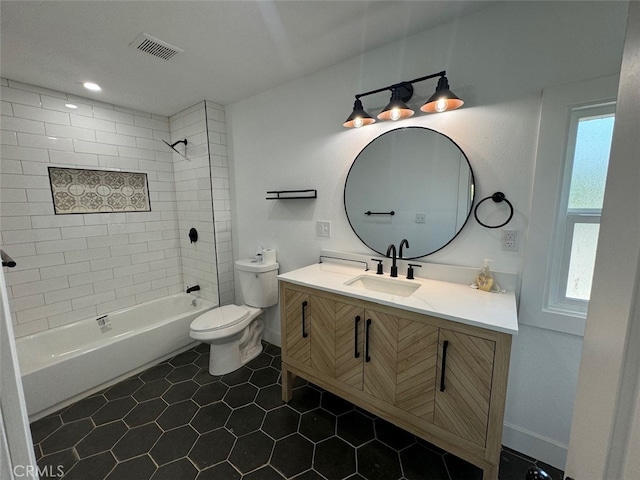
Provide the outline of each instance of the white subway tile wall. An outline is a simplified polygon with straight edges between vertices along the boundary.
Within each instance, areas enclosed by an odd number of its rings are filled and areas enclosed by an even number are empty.
[[[180,254],[180,239],[184,230],[179,225],[172,157],[162,140],[171,138],[168,118],[111,105],[1,78],[0,83],[1,112],[0,127],[2,134],[0,176],[0,231],[2,247],[17,261],[17,268],[5,269],[15,335],[23,336],[181,291],[184,287]],[[148,174],[152,212],[71,215],[54,215],[47,166],[117,169]],[[63,105],[69,101],[80,107],[72,111]],[[208,224],[212,225],[210,205]],[[202,269],[201,259],[194,261]],[[205,165],[204,158],[197,160]]]
[[[214,225],[216,236],[216,250],[220,301],[221,305],[233,304],[235,300],[235,291],[231,215],[231,201],[225,115],[224,107],[206,100],[206,105],[208,133],[208,141],[211,170],[211,189],[213,193]]]
[[[223,106],[203,101],[169,118],[172,143],[187,138],[187,147],[179,143],[175,148],[187,158],[173,152],[174,162],[175,187],[179,224],[181,261],[185,285],[200,285],[201,289],[198,295],[225,305],[234,302],[233,277],[229,287],[227,278],[221,275],[230,270],[233,275],[233,257],[221,260],[218,254],[216,266],[216,252],[231,247],[230,237],[226,243],[219,240],[219,226],[218,217],[231,217],[225,210],[219,210],[212,198],[212,183],[209,153],[211,145],[207,130],[208,116],[224,117]],[[213,198],[229,196],[228,169],[226,175],[226,189],[213,188]],[[195,228],[199,235],[197,243],[191,243],[187,235],[191,228]],[[213,140],[218,147],[225,140],[217,137]]]

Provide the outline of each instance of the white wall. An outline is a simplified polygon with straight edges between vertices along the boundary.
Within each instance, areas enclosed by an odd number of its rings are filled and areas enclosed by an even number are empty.
[[[161,140],[169,138],[168,118],[103,103],[1,78],[2,121],[0,215],[1,243],[6,252],[16,260],[17,266],[6,273],[14,333],[19,337],[136,304],[182,290],[174,180],[171,152]],[[126,171],[147,173],[152,212],[54,215],[47,166],[57,166],[99,169],[117,168]],[[79,109],[71,110],[63,105],[69,101],[77,105]]]
[[[257,244],[276,249],[282,273],[316,261],[322,248],[364,253],[368,251],[351,231],[344,213],[342,195],[346,174],[357,153],[373,138],[390,129],[411,125],[428,126],[449,136],[466,152],[476,176],[477,200],[502,190],[517,210],[508,228],[523,233],[519,253],[507,253],[500,250],[500,230],[487,230],[472,220],[448,247],[428,258],[430,262],[480,267],[482,258],[494,258],[494,269],[521,273],[535,162],[541,91],[547,87],[619,72],[627,5],[621,2],[511,2],[498,5],[454,23],[418,34],[289,84],[232,104],[226,108],[235,206],[234,221],[236,256],[253,255]],[[563,468],[582,338],[529,327],[522,329],[514,344],[506,418],[505,444]],[[452,90],[467,101],[463,109],[439,115],[420,115],[395,123],[378,123],[362,129],[345,130],[341,125],[351,110],[355,94],[446,69]],[[265,201],[266,190],[318,188],[318,200]],[[388,93],[363,98],[364,108],[373,114],[388,102]],[[433,91],[436,83],[425,82],[417,85],[412,105],[419,106]],[[316,238],[315,225],[318,220],[331,220],[331,238]],[[268,322],[269,338],[277,338],[279,331],[277,309],[270,310]]]

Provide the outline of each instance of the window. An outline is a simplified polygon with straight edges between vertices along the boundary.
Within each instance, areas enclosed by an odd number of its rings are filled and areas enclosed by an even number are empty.
[[[615,103],[572,108],[570,118],[566,145],[566,155],[556,228],[553,269],[548,300],[548,307],[585,313],[588,306],[596,254],[600,220],[615,116]]]
[[[543,91],[530,214],[524,254],[519,304],[519,323],[580,336],[584,335],[584,330],[594,264],[612,133],[618,76],[607,76],[570,84],[547,88]]]

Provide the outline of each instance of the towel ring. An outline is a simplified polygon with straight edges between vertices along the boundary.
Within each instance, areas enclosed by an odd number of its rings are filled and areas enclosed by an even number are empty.
[[[477,204],[474,210],[474,216],[477,222],[484,227],[492,229],[499,228],[504,226],[508,224],[512,218],[514,213],[513,205],[509,201],[502,192],[495,192],[494,194],[483,199]],[[508,219],[504,223],[497,225],[492,226],[484,223],[478,218],[477,212],[480,205],[488,199],[492,199],[495,203],[506,202],[510,209],[510,213]]]

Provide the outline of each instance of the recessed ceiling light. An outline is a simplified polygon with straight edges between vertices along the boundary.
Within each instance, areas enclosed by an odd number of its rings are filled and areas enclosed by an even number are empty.
[[[66,103],[65,106],[66,107],[70,109],[77,109],[78,107],[77,105],[70,103]]]
[[[101,91],[101,87],[97,84],[92,82],[84,82],[83,85],[86,89],[93,91]]]

